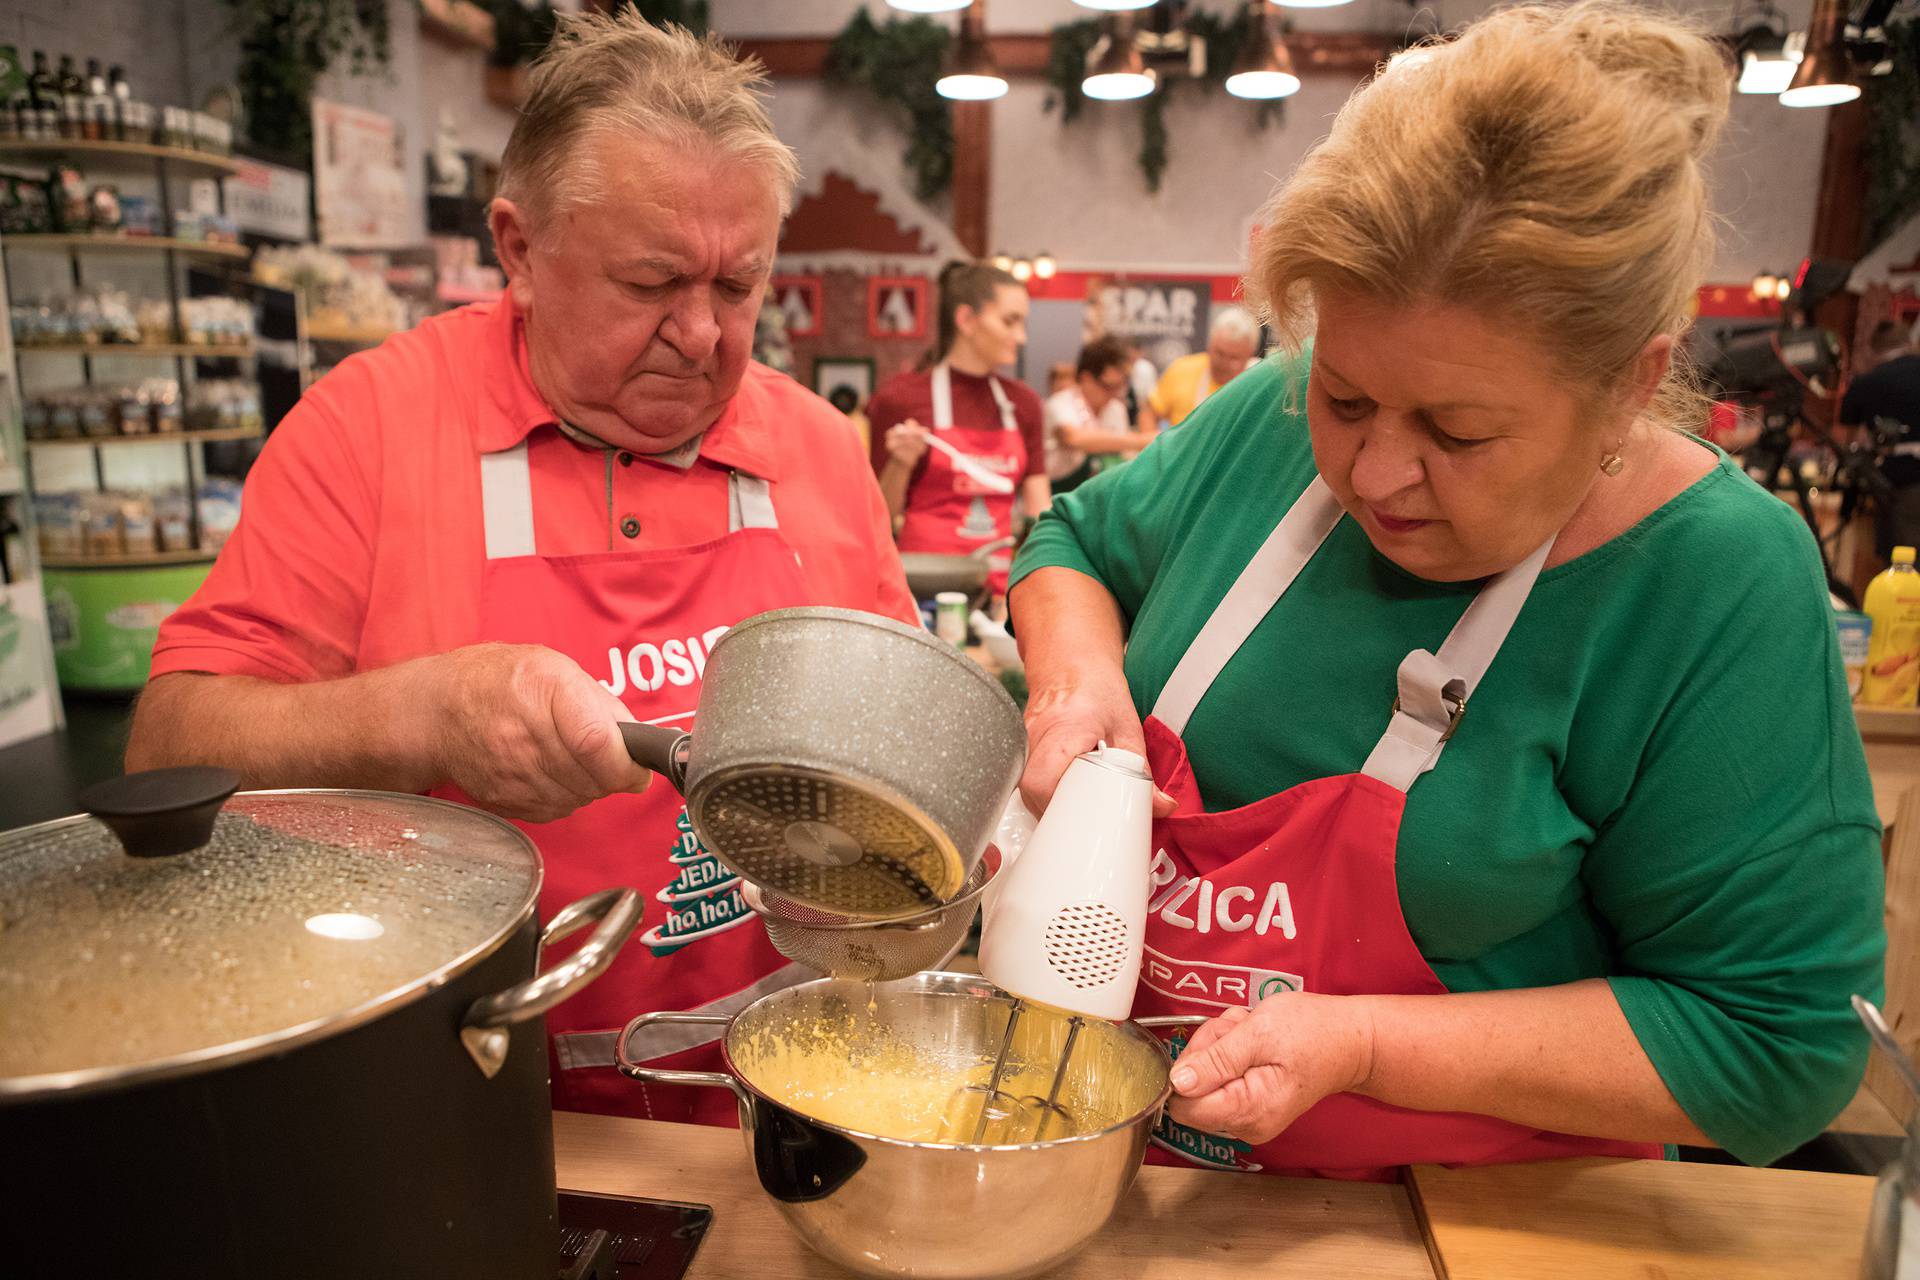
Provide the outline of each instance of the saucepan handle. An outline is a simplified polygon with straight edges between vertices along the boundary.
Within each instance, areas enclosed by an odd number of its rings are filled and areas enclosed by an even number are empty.
[[[632,759],[665,778],[676,790],[684,794],[692,734],[664,726],[627,721],[620,724],[623,740]]]
[[[634,1060],[629,1054],[628,1046],[634,1033],[646,1027],[660,1024],[726,1026],[732,1021],[730,1016],[672,1011],[642,1013],[632,1019],[617,1036],[615,1051],[617,1068],[624,1075],[642,1083],[719,1087],[729,1088],[742,1104],[750,1104],[750,1097],[734,1077],[724,1072],[702,1072],[650,1067]]]
[[[639,894],[630,889],[608,889],[577,901],[560,910],[542,933],[543,946],[595,922],[595,931],[583,945],[564,961],[532,979],[475,1001],[465,1014],[459,1036],[485,1077],[492,1079],[503,1066],[508,1046],[507,1027],[545,1013],[589,984],[609,966],[642,918],[643,906]]]

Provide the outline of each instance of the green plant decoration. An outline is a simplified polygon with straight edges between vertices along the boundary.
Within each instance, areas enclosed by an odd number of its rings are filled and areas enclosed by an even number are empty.
[[[1863,249],[1876,245],[1920,206],[1920,68],[1920,20],[1910,19],[1887,26],[1892,70],[1888,75],[1869,80],[1866,94],[1868,117],[1866,145],[1868,181],[1865,205],[1867,232]]]
[[[1204,41],[1207,48],[1207,75],[1197,83],[1180,76],[1164,78],[1155,92],[1140,101],[1142,134],[1137,160],[1149,191],[1158,193],[1169,159],[1169,139],[1165,106],[1176,88],[1193,82],[1208,90],[1220,88],[1235,65],[1255,23],[1252,15],[1243,5],[1231,19],[1205,11],[1195,11],[1183,25],[1191,37]],[[1078,118],[1087,101],[1080,88],[1088,55],[1101,36],[1104,23],[1098,18],[1060,24],[1051,30],[1047,76],[1050,92],[1045,104],[1048,110],[1058,108],[1064,125]],[[1280,101],[1254,103],[1254,121],[1262,129],[1284,116]]]
[[[344,57],[356,76],[389,65],[390,29],[386,0],[223,0],[240,47],[239,84],[251,141],[304,162],[310,162],[312,148],[311,99],[320,76]]]
[[[490,65],[510,68],[530,63],[550,42],[557,25],[557,14],[550,4],[542,0],[530,7],[517,0],[487,0],[484,6],[493,16],[495,24],[495,44],[489,56]]]
[[[916,193],[924,200],[944,192],[951,184],[953,160],[953,131],[950,105],[935,89],[950,36],[945,28],[924,17],[875,23],[863,5],[832,43],[823,72],[829,83],[863,89],[904,119],[910,141],[903,159],[913,176]]]

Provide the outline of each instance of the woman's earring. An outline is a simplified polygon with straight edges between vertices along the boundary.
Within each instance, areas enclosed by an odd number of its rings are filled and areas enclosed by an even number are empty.
[[[1624,463],[1622,456],[1617,452],[1613,452],[1604,456],[1600,463],[1600,469],[1603,474],[1611,478],[1619,475],[1623,469]]]

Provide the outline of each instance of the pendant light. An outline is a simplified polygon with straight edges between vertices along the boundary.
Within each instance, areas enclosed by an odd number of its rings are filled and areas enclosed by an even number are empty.
[[[1040,280],[1047,280],[1053,278],[1057,271],[1057,262],[1049,252],[1043,249],[1033,261],[1033,277]]]
[[[1148,67],[1134,40],[1133,18],[1129,13],[1109,18],[1107,30],[1089,52],[1086,75],[1080,87],[1086,96],[1102,100],[1118,101],[1142,98],[1154,92],[1157,82],[1156,72]]]
[[[1352,0],[1273,0],[1274,4],[1290,8],[1329,8],[1341,6],[1352,2]]]
[[[1273,30],[1270,11],[1265,0],[1253,0],[1253,10],[1249,15],[1249,30],[1233,70],[1224,83],[1229,94],[1245,99],[1270,100],[1285,98],[1301,89],[1301,82],[1294,70],[1290,52],[1280,34]]]
[[[1764,23],[1739,34],[1736,44],[1741,66],[1737,89],[1741,94],[1778,95],[1788,88],[1803,56],[1804,34],[1786,33],[1771,24]]]
[[[927,14],[947,12],[967,8],[973,0],[887,0],[887,4],[894,9],[915,14]]]
[[[1157,0],[1075,0],[1075,3],[1085,8],[1101,11],[1121,11],[1136,10],[1151,7]]]
[[[948,68],[936,83],[936,90],[943,98],[959,101],[982,101],[1000,98],[1008,92],[1008,85],[994,61],[985,32],[982,7],[973,7],[962,15],[957,39],[951,49]]]
[[[1788,107],[1817,107],[1844,104],[1860,97],[1861,89],[1855,81],[1843,40],[1844,14],[1840,0],[1816,0],[1804,55],[1788,88],[1780,94],[1779,101]]]

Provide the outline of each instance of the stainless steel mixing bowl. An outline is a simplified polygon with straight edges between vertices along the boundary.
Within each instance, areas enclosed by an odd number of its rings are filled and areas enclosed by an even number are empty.
[[[726,1086],[738,1097],[741,1125],[760,1183],[796,1232],[818,1253],[861,1275],[939,1280],[1006,1280],[1039,1274],[1072,1254],[1106,1222],[1135,1178],[1150,1134],[1169,1095],[1169,1058],[1145,1025],[1193,1024],[1198,1018],[1145,1019],[1140,1023],[1088,1022],[1071,1057],[1062,1097],[1099,1100],[1103,1111],[1125,1117],[1102,1131],[1036,1143],[998,1146],[902,1141],[827,1123],[784,1105],[755,1072],[761,1068],[755,1044],[790,1028],[803,1038],[823,1024],[867,1026],[951,1065],[957,1075],[997,1050],[1012,1006],[1005,993],[975,974],[925,973],[879,986],[828,977],[767,995],[732,1017],[667,1012],[641,1015],[620,1036],[620,1070],[641,1082]],[[662,1022],[724,1025],[725,1074],[642,1067],[627,1056],[625,1046],[635,1029]],[[1022,1018],[1022,1035],[1064,1042],[1065,1017],[1029,1006]]]

